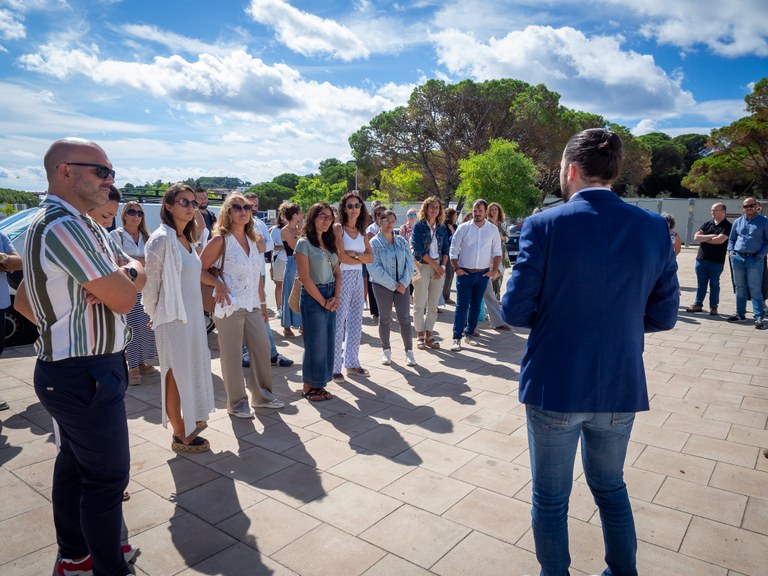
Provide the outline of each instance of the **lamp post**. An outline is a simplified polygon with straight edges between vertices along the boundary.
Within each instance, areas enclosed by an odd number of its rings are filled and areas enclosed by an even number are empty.
[[[346,164],[350,164],[351,163],[355,165],[355,191],[359,191],[358,184],[358,165],[357,160],[353,159],[348,161],[347,160]]]

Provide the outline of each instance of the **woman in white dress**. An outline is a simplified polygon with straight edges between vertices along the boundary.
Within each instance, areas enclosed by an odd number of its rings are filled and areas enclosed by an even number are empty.
[[[127,322],[132,331],[131,339],[126,348],[126,354],[128,366],[129,384],[134,385],[141,384],[143,374],[150,374],[156,372],[155,368],[148,363],[157,356],[154,334],[148,325],[150,320],[141,303],[142,294],[139,293],[133,309],[127,314]],[[121,214],[122,226],[110,232],[111,239],[130,257],[145,263],[144,253],[145,243],[149,237],[149,232],[146,225],[144,212],[140,204],[134,201],[127,201],[124,205]]]
[[[146,271],[148,280],[143,291],[142,303],[152,323],[160,359],[164,427],[170,421],[173,431],[172,450],[188,452],[202,452],[210,449],[208,441],[198,435],[205,427],[209,414],[215,410],[211,370],[211,363],[200,290],[201,262],[193,246],[197,238],[194,216],[197,205],[193,189],[180,182],[167,189],[160,212],[162,224],[150,237],[145,246]]]
[[[273,396],[269,341],[267,320],[267,307],[263,286],[260,282],[265,261],[258,249],[259,236],[255,230],[255,222],[251,215],[251,205],[243,194],[233,192],[226,197],[213,229],[213,235],[201,253],[203,283],[214,287],[215,306],[214,315],[218,339],[223,383],[227,396],[227,410],[230,415],[240,418],[254,418],[252,408],[283,408],[284,402]],[[250,360],[250,365],[246,374],[246,382],[252,398],[249,405],[243,378],[241,347],[244,341]],[[218,278],[208,271],[213,265],[222,272]]]

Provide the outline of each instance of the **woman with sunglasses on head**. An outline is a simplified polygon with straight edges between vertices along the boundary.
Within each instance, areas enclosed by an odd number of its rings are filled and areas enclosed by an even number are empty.
[[[344,195],[340,201],[338,221],[333,227],[339,252],[339,257],[342,279],[341,303],[336,318],[335,348],[333,378],[337,382],[345,380],[342,371],[342,359],[348,375],[368,377],[370,372],[360,366],[359,347],[362,334],[362,321],[364,305],[363,274],[362,268],[364,264],[370,265],[373,261],[373,252],[365,231],[368,215],[364,202],[354,191]]]
[[[264,260],[258,249],[258,239],[249,201],[241,193],[233,192],[227,196],[218,215],[211,240],[207,243],[201,255],[203,284],[214,286],[215,308],[213,314],[218,336],[222,378],[227,396],[227,410],[230,415],[240,418],[254,418],[253,408],[282,408],[284,403],[272,395],[272,380],[269,338],[267,332],[267,305],[263,287],[260,282]],[[241,347],[244,342],[251,361],[244,381],[243,376]],[[221,273],[217,278],[208,271],[214,265]],[[246,385],[251,394],[250,404],[246,392]]]
[[[152,233],[145,246],[147,281],[143,291],[142,303],[151,320],[159,354],[161,373],[161,393],[164,427],[170,421],[173,431],[171,449],[180,452],[202,452],[211,449],[208,441],[198,435],[206,427],[209,414],[215,410],[211,370],[211,362],[200,289],[201,275],[201,261],[193,246],[197,239],[194,217],[197,205],[193,188],[185,184],[177,183],[167,188],[160,211],[161,226]]]
[[[335,234],[332,228],[334,217],[332,208],[326,203],[316,203],[309,210],[301,236],[296,245],[295,253],[297,272],[302,284],[300,306],[304,329],[304,351],[302,359],[302,378],[303,384],[302,397],[313,402],[329,400],[334,397],[326,390],[327,383],[331,381],[334,362],[334,340],[336,329],[336,312],[339,308],[340,294],[343,285]]]
[[[393,304],[397,314],[400,331],[406,354],[406,365],[415,367],[416,361],[413,354],[409,295],[408,290],[413,274],[414,264],[409,242],[405,238],[394,234],[396,215],[392,210],[385,210],[380,219],[380,231],[371,241],[375,261],[368,267],[380,312],[379,333],[383,351],[382,365],[390,365],[392,361],[390,338],[390,328]]]
[[[129,370],[129,385],[141,384],[143,374],[155,373],[156,369],[148,363],[157,356],[154,332],[147,326],[150,320],[141,303],[142,294],[138,293],[135,307],[127,314],[127,322],[132,332],[132,337],[126,348],[126,353]],[[134,201],[129,201],[124,204],[121,214],[122,227],[118,227],[110,233],[111,238],[129,256],[145,264],[144,253],[145,243],[150,235],[146,225],[144,213],[140,204]]]
[[[289,304],[290,295],[296,274],[296,263],[294,252],[299,236],[303,217],[301,209],[297,204],[286,202],[281,205],[281,213],[284,225],[281,231],[281,236],[286,257],[285,268],[283,274],[283,282],[281,322],[286,339],[297,337],[292,328],[302,328],[302,315],[292,310]]]
[[[434,341],[432,332],[437,316],[437,307],[442,291],[449,249],[447,228],[443,225],[444,213],[441,201],[434,195],[423,201],[411,238],[411,245],[415,261],[420,268],[421,278],[416,284],[414,292],[414,322],[417,332],[417,348],[422,349],[428,348],[439,349],[441,344]]]

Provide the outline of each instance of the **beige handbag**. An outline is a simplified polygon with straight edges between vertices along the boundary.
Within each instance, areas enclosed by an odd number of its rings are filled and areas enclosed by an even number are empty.
[[[296,313],[300,313],[300,301],[302,285],[300,280],[297,275],[294,279],[293,285],[290,293],[288,303],[291,310]]]

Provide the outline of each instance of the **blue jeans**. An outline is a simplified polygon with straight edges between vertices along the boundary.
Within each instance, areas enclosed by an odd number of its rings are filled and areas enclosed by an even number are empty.
[[[53,362],[38,360],[34,372],[34,387],[40,402],[56,422],[60,447],[54,466],[52,498],[53,516],[60,554],[63,558],[79,559],[91,554],[95,573],[112,576],[129,574],[121,549],[122,513],[122,497],[129,480],[130,460],[127,421],[124,398],[128,382],[126,363],[122,352],[113,354],[65,359]]]
[[[460,339],[463,334],[472,335],[476,330],[480,313],[481,304],[483,300],[483,296],[489,279],[484,275],[488,270],[477,272],[455,275],[457,297],[453,328],[453,339]]]
[[[697,288],[695,302],[699,306],[703,305],[708,285],[710,290],[709,303],[709,308],[717,308],[719,303],[720,285],[720,277],[724,268],[724,264],[720,264],[707,260],[697,260],[695,264],[695,270],[697,278]]]
[[[302,287],[301,291],[300,306],[303,328],[304,351],[302,358],[302,381],[313,387],[324,388],[332,378],[335,346],[334,342],[336,329],[336,313],[325,309]],[[318,284],[317,287],[324,298],[330,298],[334,296],[334,282],[326,284]]]
[[[731,262],[736,290],[736,311],[738,315],[746,315],[747,290],[751,299],[754,316],[756,318],[764,318],[763,298],[761,286],[764,265],[762,258],[752,257],[745,257],[738,254],[731,254]]]
[[[585,477],[599,510],[601,518],[607,568],[602,572],[603,576],[637,576],[636,555],[637,545],[633,516],[623,476],[623,467],[635,413],[564,413],[549,411],[526,405],[529,448],[532,472],[532,524],[537,558],[542,568],[541,576],[566,576],[570,565],[567,523],[568,503],[573,481],[573,468],[578,443],[581,438],[582,461]]]

